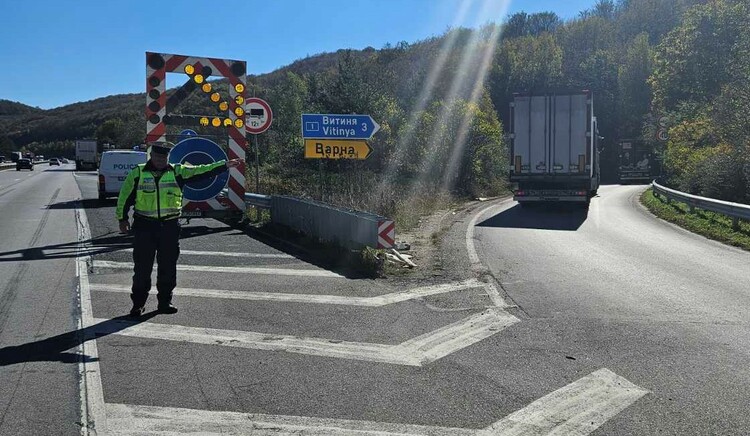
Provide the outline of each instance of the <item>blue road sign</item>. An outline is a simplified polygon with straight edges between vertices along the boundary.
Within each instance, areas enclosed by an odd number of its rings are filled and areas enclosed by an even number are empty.
[[[172,164],[181,164],[188,163],[194,165],[208,164],[227,159],[225,152],[214,142],[208,139],[195,136],[192,136],[179,142],[172,150],[169,155],[169,162]],[[183,190],[184,198],[191,201],[205,201],[215,197],[226,187],[230,173],[226,171],[216,176],[187,183]]]
[[[302,114],[302,132],[304,138],[327,139],[368,139],[379,130],[380,126],[372,119],[370,115],[349,115],[327,114]]]
[[[186,130],[181,131],[177,138],[178,138],[178,142],[188,138],[189,137],[197,136],[197,134],[194,130],[188,129],[184,129]]]

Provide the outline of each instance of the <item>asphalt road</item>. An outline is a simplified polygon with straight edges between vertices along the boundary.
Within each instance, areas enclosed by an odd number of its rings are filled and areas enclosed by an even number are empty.
[[[588,212],[580,209],[530,210],[510,201],[480,218],[476,232],[481,257],[526,317],[515,327],[513,341],[502,345],[511,357],[504,365],[544,376],[559,367],[603,366],[651,392],[603,429],[603,434],[734,434],[749,434],[750,372],[747,364],[750,353],[750,254],[700,237],[656,219],[637,203],[643,186],[603,186]]]
[[[34,171],[0,171],[0,393],[0,435],[79,434],[80,412],[77,345],[81,342],[76,338],[78,303],[76,291],[75,252],[77,237],[73,209],[59,206],[80,197],[69,166],[55,167],[36,165]],[[52,343],[60,352],[49,352]]]
[[[148,302],[147,315],[138,321],[128,318],[131,269],[130,237],[117,233],[113,201],[97,201],[95,173],[60,171],[40,167],[33,173],[0,172],[0,374],[0,417],[0,434],[315,434],[319,435],[382,434],[502,435],[513,434],[745,434],[749,432],[747,358],[748,254],[694,236],[652,218],[633,200],[643,187],[604,186],[589,210],[524,210],[511,202],[483,203],[456,215],[443,243],[445,274],[430,281],[365,279],[330,270],[306,254],[210,220],[194,220],[183,227],[175,315],[155,314],[155,295]]]

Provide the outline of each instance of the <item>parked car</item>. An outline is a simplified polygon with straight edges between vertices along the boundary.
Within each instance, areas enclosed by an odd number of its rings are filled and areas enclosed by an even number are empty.
[[[60,165],[60,161],[56,158],[50,158],[49,161],[49,165],[51,166],[55,165],[59,166]]]
[[[123,183],[129,172],[139,164],[146,163],[148,158],[146,152],[118,150],[116,151],[106,151],[102,153],[98,171],[98,183],[99,199],[104,199],[111,196],[117,196]]]
[[[16,163],[16,171],[20,171],[22,169],[28,169],[32,171],[34,170],[34,164],[31,159],[27,158],[20,158]]]

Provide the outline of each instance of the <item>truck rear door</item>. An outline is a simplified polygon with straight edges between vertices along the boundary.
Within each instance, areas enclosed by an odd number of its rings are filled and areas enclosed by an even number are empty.
[[[591,146],[592,112],[590,95],[585,93],[579,94],[532,96],[516,96],[512,112],[513,155],[512,170],[517,174],[578,174],[591,173]]]

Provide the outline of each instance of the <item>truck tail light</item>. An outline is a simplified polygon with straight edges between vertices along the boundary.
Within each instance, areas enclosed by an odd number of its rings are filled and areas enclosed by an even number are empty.
[[[521,190],[517,190],[515,193],[516,196],[524,196],[526,195],[525,191]]]
[[[98,177],[99,189],[100,192],[104,192],[105,190],[105,176],[100,174]]]

